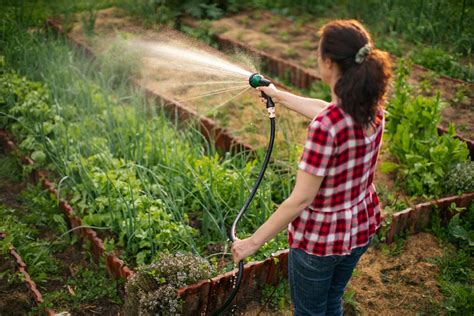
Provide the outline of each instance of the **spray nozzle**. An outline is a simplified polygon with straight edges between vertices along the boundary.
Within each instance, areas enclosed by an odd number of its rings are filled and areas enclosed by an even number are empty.
[[[254,88],[260,87],[263,86],[269,86],[272,82],[266,79],[261,75],[257,73],[253,73],[249,78],[249,84]],[[262,97],[266,99],[266,105],[267,109],[271,109],[272,113],[270,113],[270,117],[274,117],[274,109],[275,105],[272,99],[268,96],[262,91],[261,93]]]
[[[269,86],[271,83],[272,82],[264,78],[261,74],[257,73],[253,73],[249,78],[249,84],[254,88],[256,88],[262,86]]]

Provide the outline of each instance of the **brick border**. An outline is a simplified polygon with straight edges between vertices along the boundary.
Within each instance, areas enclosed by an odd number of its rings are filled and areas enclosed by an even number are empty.
[[[24,282],[32,295],[35,302],[38,307],[44,302],[41,292],[37,288],[36,284],[27,271],[27,266],[26,264],[16,250],[15,246],[9,246],[9,252],[16,264],[18,272],[22,274],[24,279]],[[51,316],[57,315],[54,310],[47,308],[42,309],[46,315]],[[0,240],[6,238],[6,233],[0,231]]]
[[[474,202],[474,192],[469,193],[465,193],[459,196],[451,196],[438,199],[431,201],[418,204],[412,208],[408,208],[392,215],[391,222],[386,235],[386,242],[389,244],[393,242],[396,236],[404,234],[404,233],[413,234],[417,233],[429,226],[433,213],[433,209],[436,208],[443,213],[443,217],[450,218],[455,214],[449,211],[450,204],[454,203],[459,207],[467,207],[472,202]]]

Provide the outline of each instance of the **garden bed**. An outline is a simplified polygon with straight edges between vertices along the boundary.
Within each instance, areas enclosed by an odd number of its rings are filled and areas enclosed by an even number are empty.
[[[319,40],[316,28],[306,25],[299,25],[284,17],[268,12],[255,11],[226,17],[221,20],[200,22],[188,19],[184,19],[184,24],[192,28],[198,28],[212,35],[213,40],[223,49],[237,48],[260,57],[262,61],[262,68],[270,74],[286,80],[296,86],[302,88],[309,89],[320,80],[316,67],[315,51]],[[458,135],[470,143],[471,156],[474,156],[474,115],[472,111],[474,84],[444,76],[436,76],[424,67],[413,65],[411,81],[416,84],[422,94],[430,96],[434,95],[439,91],[442,97],[450,105],[443,110],[440,132],[451,123],[455,123]],[[321,89],[317,85],[314,89]]]
[[[27,266],[20,255],[19,255],[14,247],[10,247],[9,252],[12,258],[16,265],[15,270],[20,274],[24,281],[24,283],[28,289],[36,305],[40,307],[43,302],[43,298],[35,283],[30,276],[27,270]],[[22,301],[26,300],[19,297],[11,298],[9,297],[5,300],[10,300],[10,303],[14,303],[16,304],[19,302],[16,300]],[[47,316],[55,315],[54,311],[46,307],[43,311]],[[0,232],[0,239],[6,238],[6,233]],[[14,292],[14,295],[22,295],[17,292]],[[4,270],[2,266],[2,273]],[[15,302],[11,302],[12,299]],[[28,303],[24,305],[29,305]]]
[[[210,280],[206,280],[194,285],[179,290],[179,294],[186,302],[184,308],[186,312],[191,314],[198,311],[203,312],[210,311],[222,301],[229,289],[233,272],[226,273]],[[418,231],[424,227],[423,224],[418,224],[419,215],[415,215],[408,216],[405,214],[414,214],[412,210],[407,210],[396,215],[391,227],[396,227],[389,229],[389,233],[387,240],[393,240],[393,237],[400,233],[405,232],[407,227],[411,228],[410,233]],[[269,276],[264,274],[261,278],[257,278],[256,271],[263,269],[266,271],[271,271],[263,268],[270,265],[273,259],[268,259],[262,262],[250,264],[246,266],[247,272],[247,278],[244,283],[241,295],[246,295],[246,286],[250,289],[254,289],[256,284],[256,280],[268,280]],[[172,98],[158,94],[151,89],[146,89],[147,93],[151,96],[164,100],[172,100]],[[427,212],[425,207],[420,206],[413,209],[416,210],[425,210],[426,212],[418,212],[417,214],[423,213],[423,219],[426,219]],[[446,208],[446,201],[453,202],[456,198],[448,198],[450,199],[441,201],[441,208]],[[279,255],[283,263],[285,263],[287,253],[284,252]],[[459,198],[462,201],[472,200],[472,195]],[[409,217],[412,220],[404,220]],[[84,46],[84,43],[79,44]]]
[[[105,269],[92,261],[93,256],[91,244],[79,243],[77,237],[69,231],[71,227],[59,213],[59,208],[49,191],[33,184],[34,172],[22,174],[33,165],[21,166],[17,156],[12,155],[12,150],[8,156],[6,151],[13,149],[15,155],[19,153],[12,141],[1,131],[0,136],[0,161],[5,168],[0,175],[0,209],[2,220],[1,226],[6,233],[0,235],[3,250],[8,250],[13,259],[7,260],[17,264],[17,274],[2,263],[1,288],[0,300],[7,305],[0,304],[0,314],[25,314],[29,311],[43,315],[56,315],[55,311],[85,314],[105,311],[109,312],[118,310],[118,281],[111,282]],[[36,304],[36,308],[21,297],[20,285],[26,284]],[[10,291],[4,292],[7,283]],[[32,161],[24,157],[23,162]],[[117,300],[109,299],[109,294]],[[106,278],[107,288],[103,283]]]
[[[182,82],[193,78],[187,78],[188,72],[182,75],[175,73],[169,76],[161,72],[151,60],[146,64],[147,74],[137,74],[136,78],[131,81],[137,88],[144,89],[147,95],[166,107],[173,114],[178,116],[180,120],[199,120],[202,132],[219,148],[225,151],[242,149],[252,151],[266,145],[269,131],[266,115],[257,95],[254,91],[249,91],[234,99],[218,111],[212,112],[212,106],[228,99],[228,95],[210,99],[188,99],[207,91],[206,89],[177,85],[175,81]],[[160,32],[144,28],[137,22],[128,17],[125,12],[112,8],[97,12],[94,30],[94,36],[86,36],[78,18],[69,27],[68,40],[75,46],[87,52],[89,56],[101,57],[103,55],[113,57],[108,53],[106,44],[113,47],[113,38],[122,37],[130,39],[142,39],[162,41],[169,41],[169,37],[178,42],[190,44],[190,47],[197,47],[220,58],[228,60],[227,56],[200,43],[193,42],[181,33],[162,27]],[[277,134],[273,160],[289,162],[294,164],[299,156],[306,136],[307,126],[309,121],[301,116],[282,107],[277,108]],[[390,214],[397,210],[393,204],[395,195],[395,201],[403,202],[406,206],[413,206],[427,200],[422,198],[411,198],[396,186],[393,174],[382,173],[379,168],[376,173],[375,183],[380,195],[385,214]],[[379,166],[385,161],[393,161],[392,157],[383,144]],[[62,32],[61,22],[49,20],[48,24],[57,31]],[[284,65],[285,61],[279,60],[280,65]],[[97,37],[107,39],[98,41]]]
[[[82,220],[79,216],[75,215],[73,209],[67,200],[58,198],[59,196],[56,188],[43,170],[36,169],[34,161],[29,157],[22,154],[17,147],[8,132],[0,130],[0,140],[3,146],[4,150],[11,154],[17,155],[25,166],[33,167],[31,176],[34,181],[41,184],[45,190],[49,192],[50,196],[53,200],[57,201],[58,207],[63,213],[67,220],[73,232],[79,237],[86,241],[90,242],[91,246],[91,253],[96,262],[100,261],[101,257],[104,257],[107,269],[111,276],[115,278],[127,278],[134,273],[112,252],[105,251],[104,243],[93,229],[86,227],[82,224]]]
[[[227,293],[231,285],[232,271],[225,274],[187,287],[179,289],[179,294],[184,298],[185,302],[184,310],[186,313],[193,314],[199,311],[210,312],[214,307],[219,305]],[[248,298],[254,298],[251,292],[255,292],[256,287],[264,280],[270,282],[274,282],[277,270],[286,275],[285,271],[287,252],[278,253],[278,260],[269,258],[264,261],[256,263],[251,263],[246,265],[247,272],[243,290],[239,297],[240,301],[248,302]],[[153,87],[145,89],[148,95],[161,100],[165,103],[171,102],[175,103],[171,97],[164,92],[158,95]],[[121,261],[117,260],[111,260],[109,269],[117,274],[125,277],[131,273],[123,273]],[[37,177],[41,180],[42,183],[52,194],[57,195],[56,189],[51,185],[51,181],[47,179],[44,173],[37,173]],[[414,226],[414,229],[408,232],[413,232],[417,229],[422,229],[421,225],[415,224],[417,216],[409,216],[413,220],[408,223]],[[186,107],[182,106],[178,111],[181,111],[185,117],[190,116],[195,113],[202,114],[201,112],[193,111],[186,112]],[[72,213],[72,208],[63,201],[62,206],[63,211],[67,214]],[[405,231],[404,227],[395,223],[396,227],[392,236]],[[81,231],[85,238],[96,239],[93,233],[85,233],[82,228]],[[97,245],[94,251],[97,255],[104,251],[103,245]],[[79,47],[87,50],[91,56],[95,56],[93,50],[87,48],[81,42]],[[223,145],[225,151],[233,146]],[[259,103],[256,97],[250,104]],[[143,82],[138,81],[136,85],[143,86]],[[232,140],[226,144],[234,144],[239,143],[239,141],[233,143]],[[122,111],[124,115],[128,115],[126,111]],[[80,225],[77,219],[75,225]],[[24,159],[28,162],[32,159]],[[249,145],[248,149],[252,149]],[[245,291],[246,288],[250,290]]]

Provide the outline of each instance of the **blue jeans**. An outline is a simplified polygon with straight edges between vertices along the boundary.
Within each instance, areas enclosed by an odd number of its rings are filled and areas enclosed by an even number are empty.
[[[295,309],[295,316],[304,316],[309,315],[313,316],[326,315],[343,315],[342,297],[344,290],[352,275],[354,269],[361,256],[367,249],[370,243],[365,246],[353,249],[349,255],[340,256],[336,255],[323,257],[309,254],[302,250],[297,248],[290,248],[288,263],[289,283],[292,301]]]

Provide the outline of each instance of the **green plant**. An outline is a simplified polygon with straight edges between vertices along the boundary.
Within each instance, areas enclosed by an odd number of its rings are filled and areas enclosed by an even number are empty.
[[[428,47],[416,51],[410,56],[414,63],[419,64],[428,68],[435,71],[440,74],[462,79],[470,82],[474,81],[474,69],[472,63],[466,66],[459,63],[453,55],[448,53],[443,49]]]
[[[270,28],[271,27],[267,24],[263,24],[260,28],[259,31],[263,33],[268,33]]]
[[[456,164],[446,175],[446,179],[444,180],[445,192],[448,193],[460,194],[466,192],[474,192],[474,161],[466,161]]]
[[[289,35],[288,31],[287,31],[283,30],[285,31],[280,31],[278,34],[281,39],[286,42],[287,41],[289,40]]]
[[[296,57],[298,54],[294,48],[289,47],[285,52],[285,55],[290,58]]]
[[[313,43],[311,41],[307,40],[305,40],[302,45],[303,48],[309,50],[313,50]]]
[[[257,44],[257,48],[261,50],[265,50],[268,49],[269,45],[267,41],[263,40],[262,40]]]
[[[466,161],[469,154],[466,144],[455,138],[455,129],[453,125],[449,127],[447,133],[438,137],[437,126],[440,120],[440,112],[442,104],[439,95],[434,98],[427,98],[420,96],[414,98],[411,94],[411,88],[405,80],[410,70],[402,61],[398,66],[394,94],[388,103],[387,128],[390,152],[398,159],[398,163],[386,163],[385,167],[391,166],[391,170],[397,169],[400,176],[406,187],[406,192],[411,195],[429,195],[438,196],[443,193],[443,182],[446,174],[458,163]]]
[[[464,85],[460,85],[456,87],[455,94],[453,100],[453,106],[455,106],[463,103],[469,97],[467,96],[466,95],[466,88]]]
[[[239,31],[236,36],[236,38],[238,41],[242,41],[244,37],[244,33],[245,34],[243,31]]]
[[[250,185],[248,178],[255,177],[263,152],[257,153],[258,160],[251,159],[245,154],[234,156],[220,154],[204,139],[191,122],[188,126],[178,125],[153,103],[147,102],[142,91],[131,91],[125,83],[127,71],[118,70],[117,82],[112,82],[108,74],[95,70],[102,66],[99,59],[92,63],[80,55],[73,53],[63,42],[44,38],[42,34],[27,36],[18,29],[6,42],[6,60],[31,78],[43,78],[49,82],[47,87],[10,72],[2,72],[0,90],[7,101],[2,106],[6,125],[21,142],[20,147],[27,153],[34,153],[42,167],[50,169],[61,178],[68,179],[62,183],[61,194],[71,197],[74,208],[83,218],[86,224],[103,227],[111,230],[108,244],[123,248],[125,261],[136,263],[149,263],[158,252],[180,250],[203,252],[209,242],[224,243],[227,238],[226,228],[232,221],[239,207],[244,201]],[[290,190],[294,177],[280,171],[281,166],[269,169],[267,181],[257,195],[255,203],[242,223],[242,235],[252,231],[268,217],[276,203],[280,203]],[[190,224],[190,217],[203,219],[200,235]],[[269,254],[282,246],[270,243],[267,250]],[[114,63],[110,63],[109,75],[116,73]],[[21,41],[13,40],[22,37]]]
[[[308,58],[304,60],[303,65],[308,68],[315,68],[317,64],[316,57],[312,56],[308,57]]]
[[[83,32],[86,36],[90,37],[94,35],[95,24],[96,20],[96,11],[92,5],[91,5],[87,13],[82,15],[82,26]]]
[[[240,18],[239,22],[246,27],[249,27],[250,25],[250,21],[249,17],[245,16],[244,16]]]
[[[309,97],[318,98],[323,100],[330,101],[331,99],[331,90],[329,86],[323,82],[321,81],[314,81],[311,86],[307,92],[307,93]]]
[[[262,297],[261,301],[262,307],[269,311],[281,311],[286,309],[290,306],[291,302],[288,283],[286,279],[282,279],[277,285],[273,285],[265,284],[262,287]]]
[[[210,278],[213,274],[212,269],[208,262],[202,258],[189,254],[180,253],[172,254],[163,253],[159,256],[157,261],[149,265],[140,267],[135,275],[130,278],[126,285],[127,299],[125,303],[125,308],[128,313],[135,314],[153,314],[162,313],[165,315],[180,313],[181,309],[181,302],[177,296],[177,290],[182,287],[188,284],[194,284],[201,280]]]
[[[467,208],[459,208],[453,207],[456,213],[449,221],[447,228],[442,225],[439,215],[432,218],[432,230],[442,241],[444,245],[444,251],[443,256],[435,259],[434,261],[438,266],[440,273],[438,279],[438,283],[444,296],[443,306],[446,310],[448,314],[458,315],[471,314],[474,310],[474,268],[474,259],[473,255],[474,243],[474,202]]]
[[[354,289],[350,286],[348,286],[344,292],[343,295],[343,301],[345,305],[349,306],[352,311],[353,314],[357,314],[360,313],[360,309],[359,304],[355,299],[355,297],[354,297],[356,293]]]

